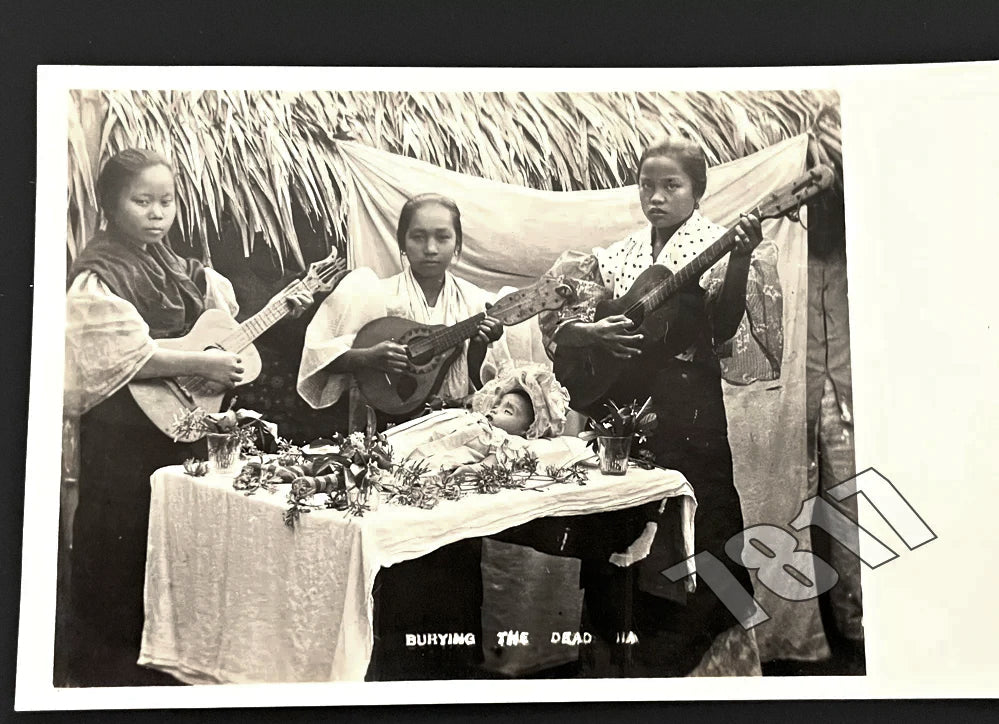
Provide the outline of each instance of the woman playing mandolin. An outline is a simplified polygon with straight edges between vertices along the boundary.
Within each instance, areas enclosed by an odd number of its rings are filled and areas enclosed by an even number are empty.
[[[460,254],[462,246],[461,212],[452,200],[436,194],[422,194],[407,201],[401,212],[397,229],[398,248],[405,262],[404,272],[380,281],[369,268],[354,270],[321,305],[307,331],[298,382],[299,393],[312,407],[321,408],[334,404],[351,383],[352,374],[364,369],[376,370],[388,375],[410,373],[412,367],[406,348],[396,341],[386,340],[361,348],[353,347],[355,335],[368,322],[388,316],[399,317],[423,324],[452,325],[486,309],[493,300],[492,295],[450,274],[449,267]],[[488,344],[500,338],[503,328],[497,320],[487,316],[482,320],[465,350],[447,370],[437,395],[445,400],[462,400],[480,384],[479,373]],[[412,414],[422,414],[422,404]]]
[[[172,251],[165,239],[176,217],[174,176],[169,162],[152,150],[126,149],[107,161],[97,181],[97,196],[107,227],[88,242],[70,269],[67,297],[65,415],[80,418],[79,503],[75,514],[71,558],[72,601],[76,639],[71,646],[70,674],[75,685],[133,685],[169,683],[170,677],[137,666],[143,623],[143,592],[150,493],[149,477],[156,469],[195,455],[195,446],[175,443],[148,420],[127,390],[131,380],[192,375],[229,386],[243,373],[240,356],[223,350],[187,351],[162,349],[155,340],[183,336],[206,309],[238,310],[232,287],[225,278],[195,260],[182,258]],[[303,291],[286,298],[297,315],[312,301]]]
[[[638,169],[639,201],[650,225],[622,241],[589,254],[568,253],[557,261],[552,273],[572,278],[578,297],[558,313],[543,314],[540,321],[548,348],[558,356],[580,359],[596,348],[612,355],[621,373],[593,411],[608,399],[621,404],[651,396],[659,424],[648,444],[657,464],[682,472],[692,485],[698,500],[695,522],[696,551],[711,551],[728,566],[746,591],[753,591],[746,569],[733,563],[724,552],[724,543],[743,528],[743,515],[735,486],[721,381],[752,381],[726,348],[735,336],[736,349],[753,350],[753,363],[768,359],[768,378],[779,376],[780,334],[779,288],[774,265],[767,263],[772,244],[750,259],[761,238],[760,222],[744,216],[738,224],[731,253],[702,275],[692,277],[671,302],[673,314],[665,337],[654,339],[623,312],[595,320],[596,303],[624,298],[640,275],[655,264],[677,273],[727,231],[701,216],[698,207],[706,186],[706,160],[700,148],[690,141],[666,139],[651,146],[642,154]],[[683,675],[695,668],[715,637],[738,624],[735,618],[703,583],[682,604],[660,572],[676,562],[658,536],[643,564],[633,594],[633,622],[640,643],[632,647],[635,676]],[[597,562],[583,565],[588,609],[593,617],[622,610],[625,580],[613,567]],[[777,309],[767,308],[777,318],[763,334],[757,322],[745,322],[747,283],[755,305],[767,284],[777,298]],[[633,526],[635,535],[659,513],[655,509],[643,517],[620,518],[622,526]]]
[[[448,270],[463,249],[460,210],[452,200],[436,194],[421,194],[406,201],[399,216],[396,238],[405,271],[385,279],[378,279],[371,269],[354,269],[322,303],[307,330],[297,386],[300,395],[315,409],[333,405],[355,381],[354,376],[363,370],[376,370],[385,376],[404,376],[412,372],[406,346],[390,340],[354,348],[355,337],[366,325],[389,316],[427,325],[455,325],[484,311],[494,296],[466,281],[457,278]],[[412,677],[413,667],[464,677],[481,655],[478,649],[457,648],[438,651],[415,651],[401,646],[404,631],[428,630],[474,632],[480,641],[482,588],[479,539],[465,539],[414,561],[396,565],[380,574],[380,618],[393,632],[381,632],[386,652],[380,675],[386,678]],[[464,400],[479,384],[479,373],[489,343],[501,338],[503,327],[496,319],[485,317],[446,370],[436,395],[445,400]],[[379,415],[379,423],[419,416],[425,412],[422,404],[400,416]],[[448,589],[447,597],[438,596],[443,587]],[[429,602],[414,606],[413,601]]]

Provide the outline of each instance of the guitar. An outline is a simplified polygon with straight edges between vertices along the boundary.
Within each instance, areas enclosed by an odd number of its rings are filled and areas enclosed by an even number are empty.
[[[156,340],[159,346],[166,349],[188,351],[218,349],[240,354],[244,371],[236,386],[254,381],[260,373],[262,363],[253,341],[291,311],[284,297],[305,288],[313,293],[331,291],[347,273],[344,259],[336,259],[335,251],[329,258],[312,264],[304,278],[293,281],[271,299],[259,312],[240,324],[225,311],[211,308],[202,313],[189,332],[182,337]],[[174,421],[185,412],[199,407],[209,412],[219,411],[225,392],[231,387],[194,375],[172,378],[149,378],[129,382],[129,389],[136,402],[147,416],[163,433],[174,438]],[[202,436],[177,436],[181,442],[192,442]]]
[[[644,334],[645,348],[652,344],[661,344],[666,338],[677,314],[676,295],[690,280],[698,278],[734,247],[735,229],[730,229],[692,261],[674,274],[665,266],[653,265],[638,276],[626,295],[616,300],[606,300],[597,304],[594,321],[613,315],[625,315],[635,323],[631,330]],[[617,381],[628,374],[636,374],[640,359],[624,360],[616,357],[601,347],[591,346],[583,348],[557,347],[553,365],[556,378],[569,390],[572,409],[585,413],[604,400]],[[831,185],[834,178],[833,170],[824,165],[819,165],[789,184],[770,194],[752,211],[761,221],[795,213],[805,201]]]
[[[370,322],[360,329],[355,338],[353,348],[358,349],[370,347],[385,341],[393,341],[405,346],[411,369],[408,373],[385,372],[373,369],[359,369],[353,373],[359,389],[369,406],[391,415],[401,415],[414,411],[439,389],[448,370],[461,353],[463,343],[475,336],[486,313],[482,312],[451,326],[425,325],[398,317],[385,317]],[[506,295],[490,308],[488,314],[507,327],[524,321],[544,310],[553,310],[561,307],[572,291],[561,279],[544,278],[533,285]]]

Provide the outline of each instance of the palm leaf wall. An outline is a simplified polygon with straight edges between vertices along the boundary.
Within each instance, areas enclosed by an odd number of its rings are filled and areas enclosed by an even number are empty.
[[[97,171],[107,158],[130,145],[156,149],[171,158],[177,172],[178,234],[208,262],[225,223],[236,229],[247,257],[257,242],[267,243],[279,267],[303,268],[302,248],[294,219],[303,217],[327,246],[344,243],[343,164],[336,141],[349,139],[465,173],[546,190],[598,189],[635,183],[634,169],[643,146],[664,133],[685,135],[701,143],[712,165],[741,157],[803,132],[812,132],[811,158],[842,168],[838,96],[830,91],[713,92],[653,93],[420,93],[416,92],[74,91],[69,130],[68,253],[74,257],[92,232],[97,219],[94,186]]]

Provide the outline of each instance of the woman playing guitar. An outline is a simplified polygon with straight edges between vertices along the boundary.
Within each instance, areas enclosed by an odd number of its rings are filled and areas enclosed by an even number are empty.
[[[677,272],[727,231],[702,217],[697,209],[706,185],[706,160],[700,148],[690,141],[667,139],[648,147],[639,160],[638,181],[641,206],[650,225],[627,239],[589,254],[568,253],[558,260],[552,272],[572,279],[578,298],[557,313],[543,313],[540,321],[547,348],[559,355],[584,355],[589,347],[603,348],[628,366],[604,398],[620,404],[651,396],[659,425],[648,444],[657,464],[682,472],[694,487],[698,502],[695,521],[695,550],[712,552],[730,568],[744,588],[753,591],[746,569],[731,562],[724,550],[724,543],[743,528],[742,510],[734,482],[721,380],[719,348],[735,336],[744,317],[748,279],[752,276],[756,290],[763,276],[776,285],[775,269],[768,269],[750,256],[761,240],[760,221],[746,216],[739,222],[735,245],[728,257],[681,289],[676,315],[664,340],[644,339],[629,318],[620,314],[593,321],[597,302],[623,297],[641,273],[656,263]],[[608,563],[584,563],[587,607],[593,619],[618,613],[632,595],[634,622],[639,643],[631,648],[636,676],[684,675],[695,668],[715,637],[738,623],[707,586],[700,583],[684,604],[666,599],[668,581],[658,573],[674,563],[658,536],[633,589]],[[640,515],[620,518],[609,530],[627,546],[659,512],[655,510]],[[607,637],[621,623],[603,620]],[[739,342],[754,341],[753,335],[740,335]]]
[[[369,268],[358,269],[349,274],[319,308],[307,331],[298,382],[299,393],[313,408],[323,408],[335,403],[351,383],[352,374],[363,368],[374,369],[387,374],[410,372],[410,362],[403,345],[393,341],[383,341],[371,347],[353,348],[354,336],[367,323],[386,316],[400,317],[424,324],[451,325],[484,310],[493,300],[492,295],[470,283],[453,276],[448,269],[461,253],[462,235],[460,211],[452,200],[436,194],[422,194],[408,200],[401,211],[397,229],[398,248],[406,266],[404,272],[380,281]],[[445,400],[462,400],[480,383],[479,374],[488,344],[500,338],[503,328],[498,321],[487,316],[479,325],[478,332],[445,375],[438,395]],[[422,407],[413,411],[410,416],[423,414]]]
[[[225,278],[196,261],[180,257],[171,250],[165,238],[176,217],[174,175],[169,162],[153,151],[127,149],[108,160],[97,179],[97,196],[107,227],[89,241],[70,269],[67,297],[65,415],[80,418],[79,502],[75,515],[71,558],[72,602],[76,630],[70,656],[70,676],[74,685],[133,685],[169,683],[170,677],[137,666],[143,623],[143,591],[150,492],[148,479],[156,469],[196,455],[193,445],[177,444],[155,426],[138,407],[127,387],[134,380],[192,375],[229,386],[244,372],[239,355],[219,350],[195,351],[170,350],[155,341],[185,335],[205,309],[221,309],[234,315],[238,309],[231,285]],[[300,292],[286,298],[297,316],[312,302],[310,293]]]

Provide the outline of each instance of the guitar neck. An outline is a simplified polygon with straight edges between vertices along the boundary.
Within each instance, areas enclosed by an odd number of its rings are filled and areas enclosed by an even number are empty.
[[[291,309],[286,301],[287,296],[300,288],[310,289],[309,285],[301,280],[296,280],[291,283],[275,296],[258,312],[246,320],[228,337],[222,343],[222,348],[232,352],[238,352],[253,343],[257,338],[290,313]]]
[[[651,289],[638,302],[648,310],[656,309],[693,279],[698,278],[716,263],[733,248],[736,230],[734,228],[727,231],[692,261],[667,279]]]
[[[505,326],[511,326],[522,322],[537,314],[543,309],[556,309],[564,302],[565,292],[561,291],[562,281],[554,279],[545,279],[530,287],[507,294],[490,307],[488,314]],[[486,316],[484,311],[430,335],[424,344],[432,346],[435,355],[461,344],[476,335],[479,325]],[[417,353],[428,351],[422,345],[417,344]]]
[[[540,311],[540,301],[537,286],[512,292],[496,302],[489,310],[489,315],[508,327],[530,318]],[[486,318],[486,312],[480,312],[476,315],[431,334],[426,342],[433,345],[435,355],[457,346],[472,338],[479,330],[479,322]]]
[[[439,354],[459,345],[472,338],[477,333],[479,323],[485,318],[486,314],[482,312],[471,317],[430,335],[428,340],[433,346],[435,354]]]

